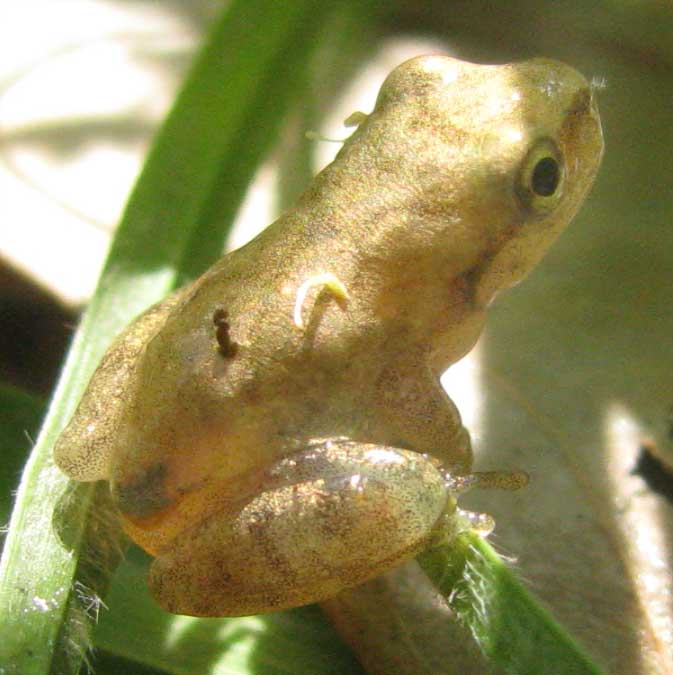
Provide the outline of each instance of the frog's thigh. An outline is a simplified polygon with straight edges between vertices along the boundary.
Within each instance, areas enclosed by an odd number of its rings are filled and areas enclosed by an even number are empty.
[[[59,438],[54,450],[56,464],[73,479],[85,481],[109,478],[109,462],[115,439],[118,420],[128,398],[128,391],[135,365],[148,339],[163,322],[170,312],[192,287],[186,286],[146,310],[117,337],[106,353],[91,379],[77,410]]]
[[[423,361],[386,371],[378,381],[376,406],[378,419],[391,434],[395,434],[396,441],[417,451],[430,454],[440,459],[450,471],[460,473],[468,473],[472,463],[472,451],[469,433],[462,424],[460,414],[453,402]]]
[[[260,613],[319,601],[374,577],[417,554],[427,544],[443,514],[455,505],[435,464],[416,452],[338,439],[317,443],[276,463],[263,475],[261,492],[246,503],[218,512],[182,536],[153,561],[149,583],[158,603],[171,612],[207,616],[230,616]]]

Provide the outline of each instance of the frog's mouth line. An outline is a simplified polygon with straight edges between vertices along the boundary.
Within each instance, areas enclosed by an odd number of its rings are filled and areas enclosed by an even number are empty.
[[[509,225],[495,243],[482,253],[478,261],[459,277],[469,291],[468,299],[475,310],[483,311],[492,303],[501,290],[505,290],[519,283],[525,276],[529,268],[521,261],[517,261],[516,256],[510,256],[510,264],[506,274],[503,266],[496,263],[499,256],[507,254],[508,249],[514,248],[515,252],[518,248],[514,242],[515,238],[512,234],[521,229],[522,224],[518,222]],[[452,286],[457,286],[457,280],[453,280]]]

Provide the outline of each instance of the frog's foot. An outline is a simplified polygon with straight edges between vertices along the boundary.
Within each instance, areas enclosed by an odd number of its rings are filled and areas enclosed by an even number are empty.
[[[493,517],[486,513],[470,511],[457,507],[454,513],[445,515],[442,523],[435,529],[434,534],[428,545],[428,549],[440,545],[452,540],[463,532],[474,531],[484,538],[491,534],[495,528],[495,521]]]
[[[328,290],[336,299],[341,305],[345,305],[349,298],[348,292],[344,284],[331,272],[314,275],[302,283],[297,292],[293,315],[293,319],[296,326],[301,329],[305,328],[305,324],[302,317],[302,311],[308,294],[312,289],[317,287]]]
[[[355,111],[346,118],[343,122],[343,126],[347,128],[357,127],[361,124],[368,118],[368,114],[360,111]],[[330,138],[319,132],[312,130],[307,130],[304,135],[308,140],[329,142],[336,143],[344,143],[348,138]]]
[[[508,472],[504,471],[476,472],[464,475],[456,474],[443,470],[446,487],[453,495],[457,496],[474,488],[491,489],[517,490],[528,484],[529,476],[525,472],[519,471]],[[436,529],[431,545],[437,545],[462,533],[469,530],[475,531],[483,537],[487,537],[495,529],[495,520],[489,514],[464,510],[457,507],[454,515],[444,517],[444,524]]]
[[[475,531],[483,537],[487,537],[495,529],[495,521],[493,517],[488,514],[479,512],[475,512],[462,509],[457,509],[456,518],[453,520],[457,523],[462,523],[462,531],[471,530]]]
[[[511,491],[517,490],[526,486],[529,481],[529,475],[522,471],[490,471],[486,472],[475,472],[465,475],[457,475],[450,473],[446,473],[447,485],[452,492],[459,494],[467,491],[475,487],[482,489],[501,489]]]
[[[355,111],[348,116],[343,122],[344,127],[357,127],[361,124],[368,118],[368,114],[360,111]]]
[[[233,616],[259,613],[320,601],[377,576],[420,553],[434,539],[436,527],[444,525],[456,511],[456,502],[439,467],[421,454],[395,448],[340,439],[321,440],[276,462],[259,476],[257,494],[239,504],[229,503],[193,528],[182,533],[161,551],[151,567],[150,586],[159,603],[169,611],[200,616]]]

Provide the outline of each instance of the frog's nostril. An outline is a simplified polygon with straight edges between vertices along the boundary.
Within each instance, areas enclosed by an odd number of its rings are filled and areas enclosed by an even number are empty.
[[[590,86],[586,86],[578,91],[573,98],[567,110],[567,115],[572,116],[582,116],[589,112],[589,111],[594,104],[592,90]]]

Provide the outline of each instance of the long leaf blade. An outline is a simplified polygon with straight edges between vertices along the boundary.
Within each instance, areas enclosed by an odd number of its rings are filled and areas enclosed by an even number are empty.
[[[156,140],[113,243],[99,287],[80,326],[38,442],[23,474],[0,567],[0,634],[4,635],[0,651],[0,663],[7,673],[75,672],[88,645],[87,619],[72,609],[94,597],[88,589],[79,598],[74,585],[81,549],[89,527],[88,514],[96,491],[90,486],[80,491],[78,505],[68,526],[68,547],[64,546],[52,522],[54,508],[67,489],[67,480],[52,463],[51,447],[82,392],[89,375],[111,338],[139,311],[164,296],[179,280],[197,230],[208,231],[215,240],[211,254],[216,257],[228,223],[211,223],[207,216],[217,199],[217,180],[224,165],[234,166],[242,147],[236,142],[255,110],[251,107],[257,86],[267,81],[277,60],[288,52],[298,73],[307,67],[317,29],[328,10],[310,2],[276,3],[270,0],[236,0],[221,13],[173,109]],[[277,128],[288,97],[274,103],[273,110],[259,122]],[[261,134],[251,152],[262,153]],[[246,182],[237,176],[235,181],[240,187]],[[269,133],[266,147],[274,140]]]

